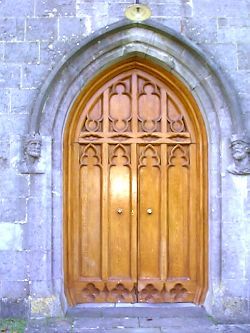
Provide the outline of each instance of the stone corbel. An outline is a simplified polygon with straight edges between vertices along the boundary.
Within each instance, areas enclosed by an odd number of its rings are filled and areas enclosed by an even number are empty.
[[[246,175],[250,174],[250,139],[244,135],[238,134],[234,134],[231,138],[231,142],[230,146],[232,153],[234,163],[229,166],[228,169],[229,172],[236,175]]]
[[[41,160],[41,156],[42,140],[41,136],[38,132],[33,134],[29,134],[24,137],[23,140],[22,158],[20,168],[20,172],[24,174],[40,174],[45,172],[45,169]]]

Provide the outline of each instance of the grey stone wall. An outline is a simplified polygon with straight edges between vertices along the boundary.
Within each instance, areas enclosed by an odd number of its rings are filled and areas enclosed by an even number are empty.
[[[21,174],[19,167],[22,149],[22,138],[28,131],[29,113],[50,73],[61,60],[85,38],[98,30],[124,18],[125,7],[133,1],[125,0],[0,0],[0,170],[1,174],[0,203],[0,316],[24,316],[30,313],[47,314],[58,314],[57,305],[59,301],[53,290],[59,290],[63,273],[59,270],[52,282],[51,278],[54,267],[58,253],[52,254],[52,238],[54,243],[62,237],[60,229],[56,235],[51,235],[49,219],[58,211],[52,211],[45,197],[52,191],[50,175]],[[245,125],[250,133],[250,5],[248,0],[223,0],[219,1],[199,0],[161,0],[157,1],[145,1],[152,9],[152,19],[173,29],[197,44],[212,60],[220,66],[228,81],[235,89],[240,101]],[[209,189],[216,195],[225,197],[226,207],[222,207],[223,215],[218,217],[221,233],[221,248],[217,258],[222,264],[218,270],[218,280],[214,289],[208,296],[212,305],[228,317],[233,318],[241,313],[249,314],[250,278],[250,176],[233,176],[229,178],[221,174],[222,191],[218,193],[215,189]],[[44,138],[43,144],[50,152],[51,138]],[[225,122],[221,121],[220,127],[230,128],[229,120],[225,116]],[[221,149],[228,150],[227,146],[222,144]],[[55,197],[57,189],[53,189]]]

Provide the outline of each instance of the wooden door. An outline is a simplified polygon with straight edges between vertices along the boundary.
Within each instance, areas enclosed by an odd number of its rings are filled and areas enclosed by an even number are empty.
[[[187,89],[171,75],[145,62],[132,59],[131,61],[112,68],[93,83],[91,87],[83,91],[76,102],[66,131],[64,148],[65,154],[64,166],[65,182],[65,276],[67,297],[71,304],[90,302],[188,302],[202,303],[205,295],[207,279],[206,264],[206,139],[204,127],[198,108]]]

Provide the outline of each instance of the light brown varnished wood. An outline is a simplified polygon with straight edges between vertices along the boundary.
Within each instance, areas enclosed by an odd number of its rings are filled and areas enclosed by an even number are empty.
[[[71,110],[64,137],[64,252],[65,286],[66,295],[70,304],[89,302],[185,302],[203,303],[207,288],[207,143],[205,127],[199,110],[191,94],[184,85],[171,74],[165,71],[157,65],[138,58],[131,58],[112,67],[101,73],[80,93]]]

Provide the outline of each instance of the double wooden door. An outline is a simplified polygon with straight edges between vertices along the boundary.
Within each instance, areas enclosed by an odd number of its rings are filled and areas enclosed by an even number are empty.
[[[113,77],[108,72],[106,80],[102,85],[98,84],[94,91],[79,99],[74,118],[69,128],[65,147],[68,151],[65,162],[65,198],[66,212],[65,243],[66,289],[70,303],[99,302],[201,302],[205,287],[204,220],[204,193],[205,179],[202,174],[205,154],[202,147],[200,136],[196,131],[193,109],[186,101],[179,90],[155,73],[150,72],[148,65],[135,62],[121,66],[120,72],[114,69]]]

